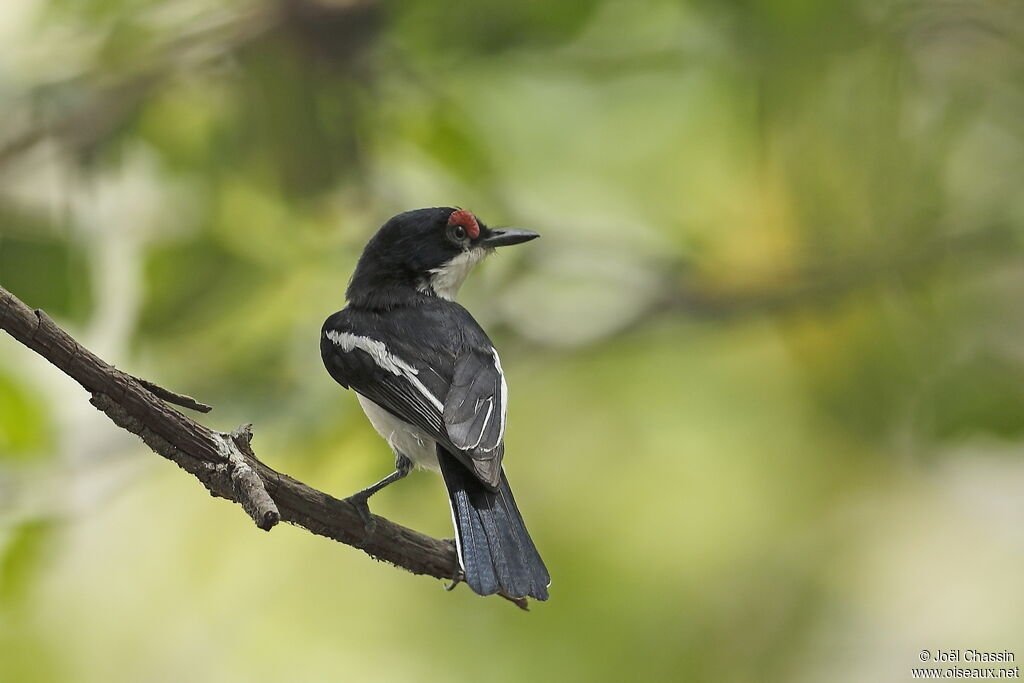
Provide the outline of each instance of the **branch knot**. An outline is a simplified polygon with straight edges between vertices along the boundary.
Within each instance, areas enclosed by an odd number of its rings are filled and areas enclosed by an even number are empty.
[[[277,506],[267,491],[262,480],[248,462],[246,456],[240,449],[240,442],[247,450],[251,437],[251,425],[246,424],[230,433],[214,432],[219,452],[226,461],[227,471],[238,500],[260,529],[269,530],[279,522],[281,517]]]

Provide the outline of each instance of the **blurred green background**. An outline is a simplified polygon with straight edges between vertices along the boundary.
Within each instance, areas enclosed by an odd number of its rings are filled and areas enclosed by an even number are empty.
[[[357,406],[322,370],[317,339],[323,318],[343,306],[343,291],[362,245],[386,217],[413,207],[457,204],[493,224],[537,229],[543,239],[489,260],[469,281],[460,298],[495,338],[511,385],[507,466],[525,517],[553,575],[552,598],[529,613],[375,563],[358,551],[290,527],[260,533],[238,507],[218,500],[92,408],[81,388],[5,335],[0,335],[0,679],[7,681],[166,681],[489,680],[906,681],[921,649],[1013,650],[1024,642],[1024,115],[1024,4],[993,1],[748,0],[407,3],[354,0],[3,0],[0,24],[0,284],[49,314],[110,363],[216,406],[202,422],[223,430],[253,421],[256,453],[270,465],[341,497],[389,473],[392,458]],[[419,472],[373,500],[373,511],[441,538],[452,535],[441,480]]]

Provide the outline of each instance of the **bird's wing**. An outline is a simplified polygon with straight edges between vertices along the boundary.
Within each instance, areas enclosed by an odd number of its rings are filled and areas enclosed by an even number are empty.
[[[457,358],[451,384],[444,402],[443,415],[446,432],[454,446],[470,456],[473,470],[484,482],[497,484],[500,473],[506,417],[507,387],[497,352],[492,346],[486,349],[476,348],[465,349]]]
[[[488,346],[489,353],[478,349],[464,351],[454,358],[423,353],[414,345],[402,344],[400,348],[390,348],[381,341],[337,329],[325,329],[321,347],[327,369],[338,382],[371,400],[404,421],[418,427],[456,457],[484,483],[495,488],[500,480],[507,391],[497,353]],[[447,368],[434,368],[429,365],[431,357],[435,364],[445,363]]]
[[[418,427],[436,439],[444,439],[443,404],[442,399],[447,390],[447,383],[441,375],[407,353],[400,357],[381,341],[369,337],[338,330],[326,330],[322,347],[325,364],[336,380],[376,403],[401,419]]]

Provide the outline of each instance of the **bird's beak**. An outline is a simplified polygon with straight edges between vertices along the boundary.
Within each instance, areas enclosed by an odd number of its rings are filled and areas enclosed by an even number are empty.
[[[523,243],[539,237],[538,233],[529,230],[510,228],[504,229],[492,229],[489,234],[481,241],[482,245],[488,247],[496,247],[512,245]]]

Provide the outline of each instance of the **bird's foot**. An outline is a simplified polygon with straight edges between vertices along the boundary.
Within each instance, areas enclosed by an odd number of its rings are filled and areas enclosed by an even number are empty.
[[[344,499],[344,501],[353,507],[363,522],[364,529],[368,534],[372,531],[375,525],[374,520],[368,505],[368,500],[371,494],[365,491],[361,491]]]

